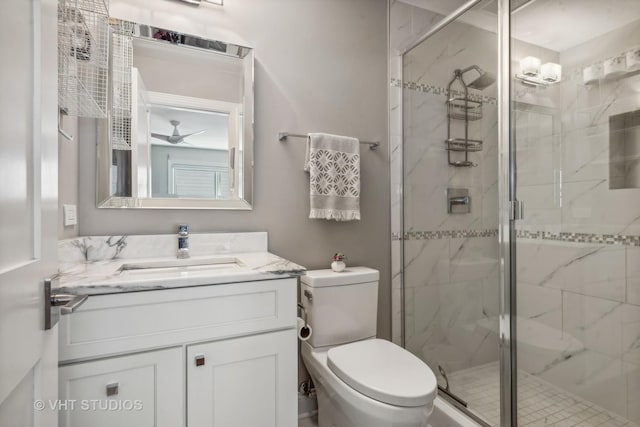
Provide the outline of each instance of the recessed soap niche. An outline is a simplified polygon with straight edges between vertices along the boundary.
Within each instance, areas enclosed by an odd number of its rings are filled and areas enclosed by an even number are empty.
[[[610,147],[609,154],[610,159],[609,166],[609,189],[616,189],[640,188],[640,110],[636,110],[630,112],[614,115],[609,117],[609,143]]]

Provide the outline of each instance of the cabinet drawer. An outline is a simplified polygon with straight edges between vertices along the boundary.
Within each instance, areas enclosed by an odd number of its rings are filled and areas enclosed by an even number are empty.
[[[167,427],[184,427],[184,368],[182,347],[155,351],[63,366],[59,370],[59,398],[68,405],[59,412],[60,427],[140,427],[144,426]]]
[[[226,338],[279,329],[296,328],[296,278],[281,279],[163,290],[92,296],[74,313],[62,316],[60,322],[60,362],[66,362],[140,350],[156,348],[197,341]]]

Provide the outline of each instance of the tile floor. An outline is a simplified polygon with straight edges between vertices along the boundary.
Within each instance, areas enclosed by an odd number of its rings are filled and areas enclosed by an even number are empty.
[[[518,380],[519,394],[519,426],[535,427],[544,426],[566,427],[570,426],[591,427],[600,426],[623,427],[638,427],[638,425],[544,381],[526,373],[520,371]],[[499,366],[497,361],[492,363],[459,371],[449,374],[450,388],[460,397],[468,402],[470,407],[486,421],[495,426],[499,426]]]

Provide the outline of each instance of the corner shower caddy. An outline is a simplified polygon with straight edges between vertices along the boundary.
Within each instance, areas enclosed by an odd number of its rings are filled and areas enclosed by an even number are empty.
[[[477,164],[469,160],[469,153],[482,151],[483,140],[469,139],[469,122],[482,119],[482,102],[469,99],[468,88],[462,77],[463,71],[458,69],[454,71],[454,77],[450,82],[447,88],[448,98],[446,102],[447,108],[447,138],[445,141],[447,153],[448,164],[455,167],[470,167],[477,166]],[[464,136],[461,138],[452,136],[452,120],[458,120],[463,121],[464,129]],[[464,160],[460,160],[456,161],[452,160],[452,152],[464,153]],[[462,93],[452,90],[452,85],[458,80],[463,89]]]
[[[59,84],[58,101],[61,112],[71,115],[81,117],[103,118],[107,116],[107,94],[109,51],[108,0],[59,0],[58,7],[58,68]]]

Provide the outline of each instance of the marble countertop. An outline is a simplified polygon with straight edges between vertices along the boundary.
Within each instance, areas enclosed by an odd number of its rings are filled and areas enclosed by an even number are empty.
[[[96,295],[197,286],[274,279],[302,275],[306,268],[268,252],[243,252],[224,255],[223,258],[234,259],[238,263],[230,266],[214,265],[209,268],[201,266],[194,268],[177,267],[173,268],[156,268],[148,270],[121,270],[123,264],[155,262],[174,262],[176,257],[124,258],[115,258],[97,261],[60,263],[57,282],[53,293],[68,293],[80,295]],[[218,257],[221,255],[200,255],[191,257],[190,260],[205,260]]]

